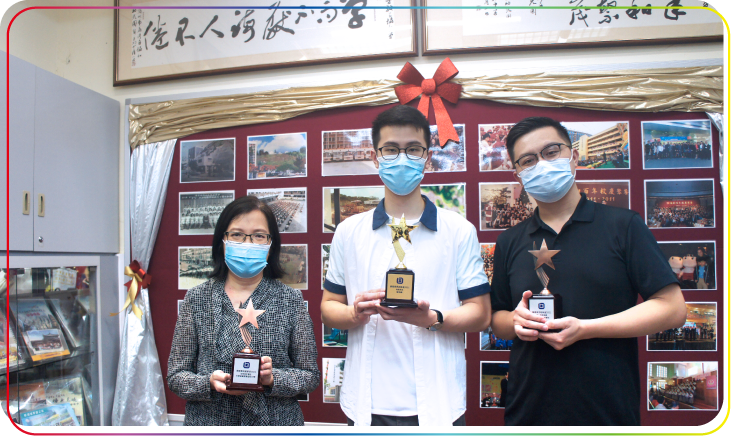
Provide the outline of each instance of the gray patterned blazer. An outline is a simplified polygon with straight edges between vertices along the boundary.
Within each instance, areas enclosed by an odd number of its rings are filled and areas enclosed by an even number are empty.
[[[257,310],[266,310],[257,318],[259,329],[255,329],[250,323],[246,327],[252,335],[252,348],[258,353],[272,358],[273,386],[262,393],[251,392],[240,396],[218,393],[210,387],[209,377],[216,369],[230,374],[233,354],[245,347],[238,327],[239,317],[224,290],[224,281],[211,279],[187,291],[177,320],[169,358],[167,381],[171,391],[186,400],[185,425],[304,425],[304,418],[300,407],[294,395],[312,392],[319,385],[320,373],[317,364],[317,351],[312,321],[306,308],[301,293],[275,280],[264,278],[249,299]]]

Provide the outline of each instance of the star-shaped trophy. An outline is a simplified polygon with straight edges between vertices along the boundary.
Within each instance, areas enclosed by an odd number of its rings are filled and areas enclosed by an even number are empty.
[[[245,347],[239,352],[234,354],[232,364],[231,378],[227,385],[226,389],[238,391],[244,390],[249,391],[265,391],[260,382],[259,373],[259,369],[261,365],[261,356],[251,349],[252,336],[245,324],[251,324],[255,329],[259,328],[257,317],[265,312],[265,310],[256,310],[253,305],[253,301],[249,300],[249,304],[244,308],[234,309],[241,317],[239,328]]]
[[[399,261],[395,268],[389,270],[386,274],[386,278],[385,297],[382,304],[388,307],[418,307],[413,298],[414,290],[415,275],[413,271],[406,268],[403,262],[405,254],[400,242],[402,238],[412,244],[410,232],[419,226],[417,225],[407,225],[403,214],[399,222],[394,216],[392,223],[387,225],[391,228],[392,242]]]
[[[539,294],[535,294],[530,297],[528,303],[530,311],[545,318],[547,320],[552,320],[562,317],[562,301],[560,296],[552,294],[547,288],[549,282],[549,278],[543,268],[543,264],[555,270],[552,258],[561,251],[559,250],[549,250],[546,243],[545,239],[543,239],[540,249],[536,250],[536,241],[533,242],[533,250],[528,250],[530,254],[534,256],[533,262],[535,271],[539,279],[543,286],[543,290]],[[557,332],[561,330],[548,330],[548,332]]]

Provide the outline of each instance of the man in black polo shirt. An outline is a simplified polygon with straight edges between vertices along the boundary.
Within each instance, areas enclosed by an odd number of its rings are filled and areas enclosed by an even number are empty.
[[[572,150],[567,130],[551,118],[532,117],[515,124],[507,138],[507,149],[514,166],[517,179],[538,204],[533,217],[502,233],[497,239],[492,286],[493,330],[498,337],[515,340],[510,356],[510,386],[505,413],[506,425],[640,425],[640,382],[637,337],[684,325],[687,309],[677,280],[651,233],[636,212],[594,203],[580,193],[574,181],[578,151]],[[527,303],[533,292],[537,294],[543,287],[535,271],[532,251],[545,241],[549,250],[559,250],[551,259],[556,269],[542,266],[549,278],[548,290],[562,297],[563,319],[547,320],[530,312]],[[636,305],[638,293],[644,301]]]

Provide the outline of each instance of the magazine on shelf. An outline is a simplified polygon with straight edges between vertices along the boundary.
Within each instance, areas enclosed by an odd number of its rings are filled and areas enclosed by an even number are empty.
[[[4,313],[0,310],[0,374],[5,374],[7,365],[12,372],[20,366],[24,366],[26,364],[26,360],[19,348],[15,334],[15,329],[13,323],[8,321],[7,320]],[[9,343],[5,344],[5,327],[9,324],[10,328],[8,329]]]
[[[80,376],[65,378],[51,379],[45,382],[46,404],[53,405],[69,404],[73,410],[79,425],[85,425],[83,390]]]
[[[21,424],[29,426],[79,426],[79,423],[75,416],[73,408],[67,403],[57,405],[53,405],[25,412],[20,413],[20,418]]]
[[[62,328],[43,299],[20,299],[10,306],[15,306],[18,331],[24,340],[28,353],[34,362],[67,355],[70,353]]]
[[[10,401],[8,407],[14,420],[19,421],[18,413],[34,410],[38,408],[46,406],[46,400],[44,384],[41,382],[32,382],[34,383],[12,384],[9,387],[9,397]],[[0,383],[0,398],[6,399],[5,383]]]
[[[55,314],[70,344],[74,348],[86,347],[89,343],[89,335],[90,321],[89,316],[83,305],[78,302],[76,298],[58,299],[55,298],[47,300],[51,308]]]

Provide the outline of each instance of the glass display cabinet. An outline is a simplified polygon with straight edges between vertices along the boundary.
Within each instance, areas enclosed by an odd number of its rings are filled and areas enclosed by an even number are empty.
[[[5,388],[9,389],[9,410],[16,423],[31,426],[74,426],[103,425],[102,417],[109,414],[103,410],[100,365],[101,359],[99,321],[99,256],[26,256],[16,257],[11,255],[10,268],[6,269],[5,258],[1,258],[0,289],[3,298],[0,313],[3,331],[2,348],[0,355],[0,392],[3,410],[7,410]],[[5,330],[8,326],[9,342],[5,343]]]

